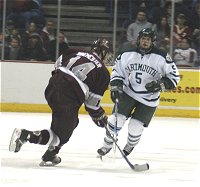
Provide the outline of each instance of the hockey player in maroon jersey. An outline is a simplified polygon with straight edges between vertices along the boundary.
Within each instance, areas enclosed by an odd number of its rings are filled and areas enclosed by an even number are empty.
[[[111,42],[104,38],[100,38],[93,42],[90,52],[76,49],[69,49],[59,57],[55,64],[55,69],[53,72],[45,91],[45,97],[52,111],[52,119],[51,126],[49,130],[46,129],[37,131],[31,131],[24,129],[15,129],[11,138],[9,149],[12,152],[19,152],[23,144],[27,142],[36,144],[49,145],[48,149],[42,157],[42,161],[39,166],[54,165],[61,163],[61,158],[57,155],[62,146],[68,142],[74,130],[78,125],[79,121],[78,117],[78,113],[81,106],[84,103],[86,111],[87,111],[96,125],[103,128],[107,123],[107,117],[104,110],[100,105],[100,101],[108,87],[110,79],[110,75],[104,63],[108,63],[108,61],[112,59],[112,47]]]

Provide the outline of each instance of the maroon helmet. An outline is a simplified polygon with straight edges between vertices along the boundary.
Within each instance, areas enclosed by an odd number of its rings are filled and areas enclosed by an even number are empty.
[[[91,51],[96,52],[104,63],[107,65],[111,65],[112,64],[113,56],[113,48],[111,43],[108,39],[102,38],[97,38],[99,39],[95,40],[91,46]]]

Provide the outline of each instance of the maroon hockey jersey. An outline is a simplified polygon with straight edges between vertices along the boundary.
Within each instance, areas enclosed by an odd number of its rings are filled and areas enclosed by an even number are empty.
[[[84,104],[85,103],[86,107],[91,108],[89,109],[97,110],[100,106],[100,101],[104,93],[108,88],[108,87],[110,80],[110,74],[106,67],[99,57],[94,53],[82,50],[74,49],[68,49],[65,53],[60,56],[56,62],[55,67],[57,69],[59,69],[69,75],[70,75],[76,79],[80,86],[80,87],[85,94],[86,95]]]

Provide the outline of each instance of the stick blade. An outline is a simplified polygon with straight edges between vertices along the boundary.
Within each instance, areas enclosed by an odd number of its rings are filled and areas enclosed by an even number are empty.
[[[131,168],[135,171],[139,172],[149,170],[149,165],[147,162],[146,164],[138,165],[140,164],[131,165]]]

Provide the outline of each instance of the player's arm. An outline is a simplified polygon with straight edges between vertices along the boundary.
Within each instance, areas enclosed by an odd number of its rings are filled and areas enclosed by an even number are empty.
[[[116,79],[110,82],[110,93],[111,99],[114,103],[118,100],[119,100],[121,95],[123,92],[123,81],[118,79]]]
[[[99,127],[105,127],[107,124],[107,120],[108,118],[104,110],[101,106],[96,110],[89,108],[85,105],[85,108],[86,110],[89,114],[95,124]]]
[[[101,96],[93,93],[89,93],[89,96],[84,103],[85,104],[85,108],[86,110],[89,114],[95,124],[100,127],[104,127],[107,123],[107,116],[104,110],[100,105],[100,103],[102,96]]]
[[[146,84],[145,87],[149,92],[155,92],[169,90],[174,89],[176,87],[170,79],[166,77],[162,77],[162,78],[156,81],[152,81]]]
[[[84,104],[85,104],[85,108],[86,110],[89,114],[96,125],[100,127],[104,127],[107,123],[107,116],[104,110],[100,105],[101,100],[105,92],[108,88],[109,83],[110,79],[110,75],[107,69],[102,68],[97,74],[99,77],[95,83],[95,86],[93,94],[92,92],[89,93],[89,97],[86,100]]]
[[[167,53],[165,60],[164,64],[165,64],[163,68],[163,73],[162,78],[156,81],[153,81],[146,84],[145,87],[148,91],[153,92],[163,91],[168,90],[174,89],[176,87],[180,80],[179,72],[178,69],[173,61],[169,55]]]
[[[121,63],[122,57],[122,55],[120,55],[116,58],[115,65],[113,67],[112,71],[110,84],[111,98],[114,103],[115,103],[117,99],[118,101],[120,97],[123,92],[123,86],[125,79],[126,75],[127,77],[125,70],[124,72],[124,67],[122,65],[122,61]]]

